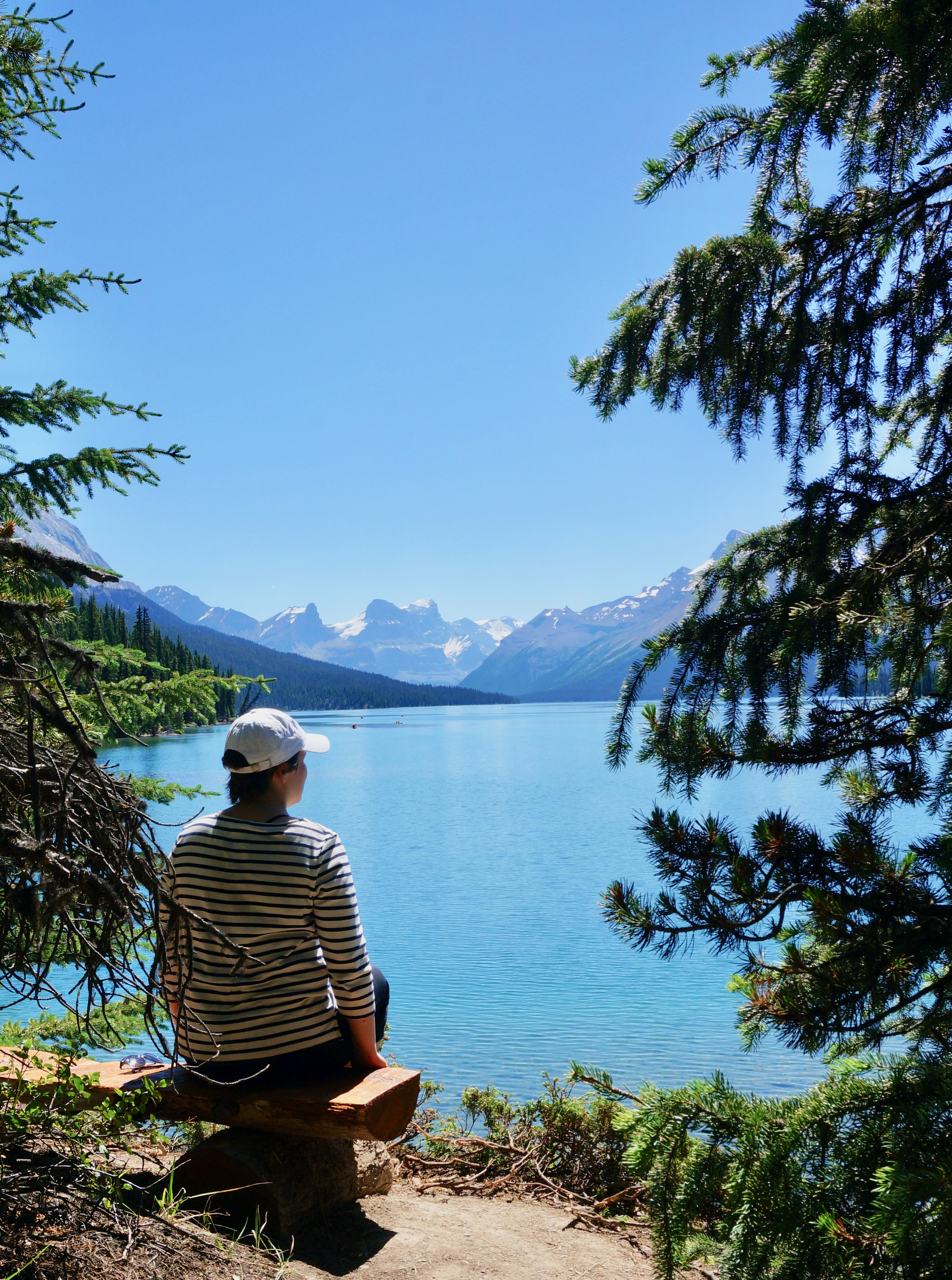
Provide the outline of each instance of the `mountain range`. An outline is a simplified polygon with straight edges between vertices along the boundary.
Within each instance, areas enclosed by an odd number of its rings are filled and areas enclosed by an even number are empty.
[[[695,568],[680,567],[659,583],[631,595],[574,612],[570,607],[545,610],[503,639],[493,653],[462,682],[463,687],[491,688],[517,696],[522,701],[586,701],[615,699],[642,642],[681,619],[690,604],[700,575],[744,533],[735,529],[716,547],[709,558]],[[658,697],[671,667],[656,671],[644,688],[645,697]]]
[[[237,610],[210,605],[177,586],[155,587],[144,593],[131,582],[94,590],[130,612],[142,604],[165,633],[182,632],[184,642],[205,652],[237,670],[234,645],[256,654],[256,672],[264,669],[263,654],[267,649],[286,655],[281,663],[315,663],[328,670],[379,675],[410,685],[458,685],[461,698],[487,689],[525,701],[571,701],[614,700],[642,642],[682,618],[691,601],[700,574],[744,533],[734,529],[697,568],[680,567],[652,587],[577,611],[568,607],[544,610],[526,623],[510,618],[445,621],[432,599],[399,606],[377,598],[350,622],[325,624],[314,604],[290,607],[261,622]],[[27,537],[49,549],[108,567],[105,560],[90,548],[75,524],[49,513],[33,523]],[[658,697],[668,676],[668,668],[657,671],[643,689],[646,697]],[[230,656],[214,656],[224,645]]]
[[[443,619],[435,602],[426,598],[401,607],[381,599],[372,600],[364,611],[348,622],[324,624],[314,603],[290,607],[261,622],[236,610],[207,605],[200,598],[172,585],[148,589],[148,597],[185,621],[251,640],[276,650],[343,665],[356,670],[373,671],[400,680],[421,683],[459,683],[493,653],[499,642],[523,624],[509,617],[476,621],[466,618],[451,622]]]
[[[114,584],[92,584],[84,590],[74,588],[74,595],[93,595],[101,606],[107,603],[123,611],[131,625],[140,609],[148,610],[152,623],[171,639],[180,638],[187,648],[205,657],[210,665],[249,676],[264,675],[275,681],[263,698],[277,708],[294,711],[500,703],[515,700],[505,695],[451,686],[398,681],[377,673],[364,672],[286,652],[277,652],[258,643],[184,621],[152,600],[133,582],[124,580]],[[23,538],[62,556],[110,569],[106,560],[89,546],[78,527],[57,514],[48,513],[31,523]]]

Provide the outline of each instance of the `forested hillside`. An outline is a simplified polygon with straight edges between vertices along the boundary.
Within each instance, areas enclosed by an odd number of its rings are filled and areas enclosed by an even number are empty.
[[[149,680],[164,683],[167,679],[196,672],[211,671],[214,676],[232,677],[235,673],[231,668],[224,669],[199,650],[188,650],[180,638],[173,640],[152,623],[147,610],[139,608],[131,627],[123,610],[107,602],[100,609],[95,594],[80,594],[75,611],[69,611],[50,628],[56,636],[67,641],[101,642],[106,646],[117,646],[144,654],[145,664],[132,661],[131,655],[113,655],[99,672],[99,682],[112,684],[136,675],[146,675]],[[223,685],[215,690],[212,717],[219,722],[231,721],[236,715],[236,690]],[[160,722],[158,727],[165,729],[196,723],[195,717],[186,713],[179,722]],[[148,726],[139,723],[133,732],[148,731]],[[151,664],[157,664],[165,671],[157,671]]]
[[[108,602],[123,612],[131,629],[135,625],[137,610],[147,609],[152,627],[158,627],[164,639],[188,651],[202,654],[210,666],[248,676],[262,675],[275,679],[266,698],[271,705],[285,710],[324,710],[502,703],[519,701],[511,696],[455,687],[420,685],[354,670],[292,654],[278,652],[252,642],[184,622],[133,587],[118,586],[96,587],[93,592],[101,608]]]

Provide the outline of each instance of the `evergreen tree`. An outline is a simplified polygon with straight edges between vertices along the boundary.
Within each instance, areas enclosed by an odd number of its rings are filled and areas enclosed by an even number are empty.
[[[140,650],[144,653],[147,660],[151,661],[155,656],[155,641],[149,613],[147,608],[139,606],[136,612],[136,619],[130,635],[131,648]]]
[[[128,632],[123,611],[107,602],[100,611],[102,622],[102,637],[107,644],[125,646],[128,641]]]
[[[81,594],[76,608],[66,610],[55,622],[46,626],[59,639],[82,637],[99,667],[94,679],[88,672],[66,675],[75,708],[81,711],[88,730],[113,737],[123,729],[132,734],[174,730],[234,719],[235,691],[248,682],[248,677],[236,677],[232,667],[223,677],[220,665],[213,666],[188,652],[179,636],[174,641],[152,623],[147,607],[139,607],[130,633],[124,612],[107,601],[100,606],[94,595]],[[103,717],[100,696],[115,719],[114,723]]]
[[[102,617],[94,595],[89,595],[84,621],[83,638],[90,641],[103,640],[103,630]]]
[[[119,775],[97,764],[96,744],[108,734],[122,734],[141,725],[161,726],[192,714],[203,723],[213,718],[222,680],[193,674],[173,680],[143,664],[141,656],[106,643],[103,628],[116,624],[89,595],[74,610],[72,588],[117,580],[115,574],[29,545],[16,535],[24,519],[52,509],[69,515],[78,494],[158,480],[153,464],[159,456],[184,461],[182,447],[84,447],[75,454],[20,459],[11,444],[1,443],[0,494],[0,992],[4,1003],[24,997],[66,1003],[74,1023],[93,1037],[97,1010],[108,1020],[113,997],[132,997],[156,1035],[157,974],[164,965],[166,938],[156,924],[163,860],[143,799],[167,800],[183,789]],[[63,29],[57,20],[37,17],[31,8],[0,11],[0,153],[8,159],[27,154],[24,141],[30,128],[53,134],[63,117],[83,104],[69,101],[79,86],[99,83],[101,68],[87,69],[47,45]],[[59,380],[25,390],[0,386],[0,435],[5,443],[17,427],[63,432],[101,414],[151,421],[144,405],[122,404]],[[0,291],[0,344],[17,332],[33,334],[36,321],[60,309],[85,310],[81,292],[88,284],[125,291],[127,280],[112,273],[52,272],[36,267],[12,271]],[[0,259],[34,250],[49,222],[20,215],[17,188],[0,194]],[[6,1152],[31,1145],[21,1108],[11,1103],[0,1110],[0,1147]],[[13,1204],[18,1193],[15,1166],[0,1160],[0,1201]],[[187,927],[173,905],[173,945],[184,945]],[[53,965],[68,965],[74,970],[65,984],[49,976]],[[148,640],[149,620],[144,610],[140,629]]]
[[[606,418],[642,391],[660,408],[679,409],[690,392],[740,459],[750,439],[768,430],[789,469],[787,518],[734,546],[705,576],[686,619],[648,644],[625,683],[607,749],[612,766],[622,765],[632,746],[631,721],[645,676],[673,656],[677,664],[660,706],[645,708],[640,757],[658,764],[664,786],[692,799],[701,780],[754,768],[773,776],[814,767],[843,795],[840,818],[827,833],[790,812],[765,812],[746,837],[724,818],[689,819],[657,806],[641,826],[663,889],[653,897],[620,880],[606,891],[605,915],[624,939],[667,956],[699,935],[740,959],[741,1029],[750,1042],[771,1029],[788,1045],[829,1055],[834,1069],[824,1085],[786,1103],[741,1096],[719,1078],[674,1091],[646,1090],[629,1118],[632,1168],[647,1177],[660,1271],[669,1277],[692,1256],[716,1253],[723,1278],[934,1277],[952,1275],[952,968],[952,632],[947,604],[952,596],[952,127],[952,4],[935,0],[812,0],[790,29],[735,54],[712,57],[704,82],[721,97],[675,133],[670,156],[648,163],[638,199],[648,203],[696,176],[720,177],[738,165],[758,180],[746,227],[681,251],[665,276],[638,287],[614,313],[617,326],[601,353],[572,365],[577,384]],[[747,69],[764,69],[774,85],[768,105],[748,110],[729,99]],[[839,160],[839,189],[821,202],[810,185],[811,155],[824,146]],[[895,816],[914,808],[920,834],[903,847],[895,833]],[[827,447],[836,460],[813,479]]]

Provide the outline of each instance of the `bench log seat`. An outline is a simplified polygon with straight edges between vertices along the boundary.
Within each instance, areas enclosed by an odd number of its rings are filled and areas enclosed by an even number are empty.
[[[420,1072],[396,1066],[365,1071],[349,1070],[310,1084],[268,1089],[253,1081],[236,1085],[220,1085],[201,1080],[182,1068],[155,1067],[136,1071],[122,1071],[118,1062],[98,1062],[84,1058],[73,1063],[72,1074],[87,1077],[89,1095],[81,1105],[92,1109],[109,1097],[141,1088],[143,1080],[151,1080],[158,1089],[143,1114],[170,1121],[195,1120],[298,1137],[389,1141],[402,1135],[414,1113],[419,1090]],[[9,1049],[0,1049],[0,1077],[11,1078],[18,1074],[27,1080],[40,1081],[45,1073],[23,1063],[21,1056]],[[35,1055],[52,1062],[48,1055]]]

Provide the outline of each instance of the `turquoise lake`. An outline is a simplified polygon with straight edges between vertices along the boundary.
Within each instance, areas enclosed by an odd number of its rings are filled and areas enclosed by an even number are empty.
[[[604,764],[603,745],[613,706],[588,703],[436,708],[299,715],[301,722],[330,736],[331,752],[309,759],[309,780],[299,813],[339,831],[350,855],[370,954],[392,982],[388,1052],[446,1085],[445,1101],[453,1102],[466,1084],[495,1084],[522,1098],[539,1093],[543,1071],[563,1076],[571,1059],[596,1063],[630,1086],[646,1078],[670,1086],[718,1069],[742,1087],[768,1093],[789,1093],[819,1078],[823,1064],[770,1042],[744,1054],[735,1027],[737,999],[725,990],[733,962],[698,943],[691,954],[666,961],[630,949],[601,921],[599,895],[611,879],[622,876],[649,890],[652,876],[635,830],[634,812],[648,808],[660,794],[654,769],[634,762],[615,774]],[[728,814],[742,831],[766,808],[787,808],[825,828],[836,812],[836,797],[812,775],[778,780],[744,775],[706,786],[693,811]],[[104,751],[103,756],[126,770],[221,790],[224,726]],[[198,810],[198,803],[179,802],[153,811],[161,822],[181,823]],[[162,827],[162,842],[170,849],[176,829]],[[204,801],[217,810],[228,801]]]

